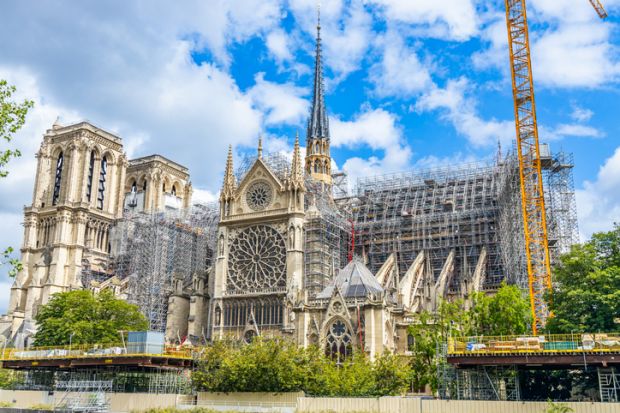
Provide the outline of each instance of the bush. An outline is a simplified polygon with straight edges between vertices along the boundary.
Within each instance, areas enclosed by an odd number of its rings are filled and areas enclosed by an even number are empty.
[[[197,369],[191,377],[196,390],[219,392],[271,392],[275,393],[303,391],[308,394],[318,396],[380,396],[401,394],[406,390],[409,374],[408,362],[396,356],[386,353],[371,362],[364,352],[359,351],[338,366],[317,347],[301,348],[291,341],[280,339],[265,339],[257,338],[250,344],[239,347],[223,342],[217,342],[203,351]]]

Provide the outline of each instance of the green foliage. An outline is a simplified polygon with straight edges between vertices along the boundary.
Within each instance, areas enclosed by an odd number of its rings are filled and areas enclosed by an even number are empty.
[[[0,402],[0,408],[4,407],[4,408],[8,407],[12,407],[14,404],[13,402],[7,401],[4,401]]]
[[[132,331],[142,331],[148,328],[148,322],[135,305],[130,304],[123,300],[115,298],[111,292],[105,291],[97,295],[85,290],[76,290],[54,294],[51,299],[46,305],[42,306],[35,319],[39,327],[35,335],[35,346],[47,346],[73,344],[112,344],[120,342],[119,330]]]
[[[0,256],[0,266],[7,264],[11,267],[7,274],[11,277],[15,277],[19,271],[23,270],[23,265],[20,260],[12,257],[13,249],[12,247],[8,247]]]
[[[556,333],[569,333],[573,331],[586,332],[610,332],[617,331],[619,326],[617,321],[620,316],[620,225],[616,224],[612,231],[594,234],[591,240],[581,245],[573,246],[570,252],[562,256],[554,272],[554,291],[549,304],[553,317],[547,322],[547,330]]]
[[[51,405],[49,404],[37,403],[30,406],[29,409],[34,410],[38,410],[53,411],[54,409],[55,408]]]
[[[14,370],[4,369],[0,369],[0,389],[8,390],[13,389],[16,385],[21,383],[23,380],[23,373]]]
[[[23,126],[28,110],[33,107],[33,102],[26,100],[20,103],[14,102],[11,97],[16,90],[14,86],[8,85],[5,80],[0,79],[0,143],[5,142],[10,143],[15,133]],[[9,247],[0,255],[0,266],[8,264],[10,268],[8,275],[13,278],[22,268],[21,262],[17,259],[12,257],[13,248]],[[22,156],[18,149],[12,149],[8,148],[4,149],[0,145],[0,178],[6,177],[9,173],[5,168],[11,158]]]
[[[466,335],[490,335],[494,336],[505,335],[517,335],[525,333],[531,323],[530,308],[529,302],[523,292],[516,286],[503,283],[495,295],[489,295],[482,293],[475,294],[473,301],[473,306],[467,315],[470,320],[470,324],[467,328]]]
[[[205,349],[201,356],[198,367],[192,376],[194,386],[197,390],[220,392],[288,392],[303,391],[308,394],[320,396],[377,396],[402,394],[406,390],[409,375],[407,363],[397,356],[386,354],[381,355],[372,363],[363,352],[358,351],[341,365],[337,365],[317,347],[301,348],[289,340],[256,338],[251,344],[236,347],[224,342],[217,342]]]
[[[3,140],[10,144],[14,134],[23,126],[29,109],[33,107],[33,102],[28,100],[18,103],[12,100],[12,96],[16,90],[15,86],[10,85],[4,80],[0,79],[0,142]],[[8,176],[8,171],[4,168],[10,160],[12,158],[21,156],[20,150],[11,148],[0,150],[0,178]]]
[[[545,411],[545,413],[569,413],[574,412],[574,410],[568,406],[564,404],[559,403],[555,403],[550,400],[548,400],[548,405]]]
[[[417,321],[409,327],[408,333],[413,339],[413,346],[409,349],[412,354],[410,361],[412,387],[418,391],[423,391],[426,386],[430,386],[433,391],[437,391],[437,371],[442,359],[438,353],[442,346],[446,343],[449,336],[494,335],[507,335],[522,334],[527,330],[530,318],[529,304],[519,287],[502,284],[495,295],[480,293],[474,295],[471,308],[467,310],[464,301],[458,300],[451,302],[441,302],[437,313],[423,312],[417,316]]]

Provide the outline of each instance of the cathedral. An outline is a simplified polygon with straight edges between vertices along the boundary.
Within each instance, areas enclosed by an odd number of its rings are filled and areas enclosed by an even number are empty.
[[[526,281],[524,244],[520,232],[518,177],[516,157],[509,155],[491,164],[463,165],[360,179],[353,194],[342,188],[343,173],[332,173],[329,124],[324,96],[320,25],[317,30],[313,96],[306,134],[305,159],[297,136],[290,159],[263,153],[260,138],[256,153],[236,169],[229,148],[218,205],[194,205],[188,169],[158,154],[128,161],[120,138],[87,122],[66,126],[55,124],[45,134],[41,145],[32,204],[24,209],[23,268],[12,285],[8,312],[0,321],[0,333],[17,345],[27,345],[37,328],[33,318],[54,293],[76,289],[109,290],[139,306],[154,329],[165,332],[167,342],[196,343],[222,339],[251,341],[254,336],[287,337],[302,346],[318,345],[338,360],[358,347],[373,357],[385,351],[405,353],[412,342],[406,331],[417,311],[435,311],[441,299],[467,298],[475,291],[493,291],[504,281],[523,285]],[[554,257],[577,240],[576,221],[571,212],[574,196],[558,208],[549,202],[549,231]],[[545,156],[548,195],[571,193],[557,174],[571,174],[572,168],[554,168],[562,155]]]

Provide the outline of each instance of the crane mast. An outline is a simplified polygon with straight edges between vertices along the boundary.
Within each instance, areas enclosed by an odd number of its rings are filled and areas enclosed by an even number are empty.
[[[546,219],[546,215],[537,122],[526,7],[526,0],[505,0],[508,40],[510,55],[519,166],[522,211],[524,230],[529,292],[532,315],[532,329],[535,335],[545,324],[548,314],[545,292],[552,291],[550,260]],[[601,19],[607,18],[607,13],[599,0],[589,0]]]
[[[532,328],[535,335],[545,324],[548,314],[545,293],[551,290],[551,275],[543,184],[541,165],[531,60],[525,0],[505,0],[507,26],[510,54],[518,153],[522,210],[524,229],[529,292],[532,315]]]
[[[605,9],[599,0],[589,0],[592,5],[601,19],[604,19],[608,17],[607,13]]]

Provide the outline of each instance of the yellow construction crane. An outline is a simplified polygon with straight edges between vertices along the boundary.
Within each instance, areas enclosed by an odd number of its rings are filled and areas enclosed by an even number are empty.
[[[519,165],[522,207],[530,300],[532,311],[532,330],[535,335],[544,326],[548,315],[547,305],[544,298],[546,292],[552,289],[544,194],[534,92],[526,7],[526,0],[505,0],[506,16],[510,55]],[[598,0],[589,0],[601,18],[607,17],[606,11]]]

